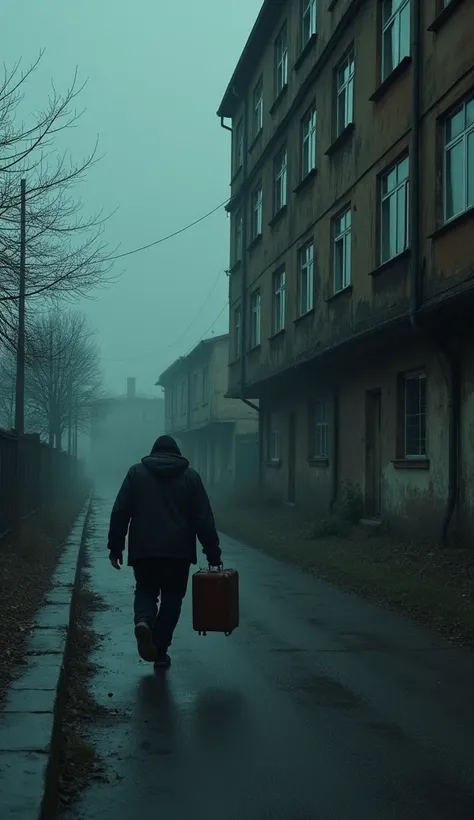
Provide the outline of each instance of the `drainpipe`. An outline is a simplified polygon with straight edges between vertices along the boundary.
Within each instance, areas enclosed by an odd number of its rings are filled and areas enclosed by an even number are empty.
[[[412,0],[411,7],[411,51],[412,63],[411,140],[409,161],[410,197],[410,220],[409,225],[410,235],[411,257],[410,274],[411,278],[410,297],[410,324],[416,330],[421,330],[418,323],[417,313],[420,301],[420,295],[419,278],[421,266],[420,239],[419,234],[420,200],[420,122],[421,104],[420,100],[421,90],[421,51],[420,47],[421,13],[421,0]]]
[[[227,130],[232,133],[233,131],[233,129],[225,124],[224,122],[224,118],[222,115],[220,119],[221,121],[221,127],[225,130]]]
[[[440,345],[449,367],[449,391],[448,406],[449,416],[448,439],[448,499],[442,525],[442,546],[446,548],[449,544],[449,527],[457,504],[459,489],[459,453],[461,410],[461,383],[459,357],[457,353]]]
[[[336,391],[333,392],[333,429],[332,452],[332,492],[330,506],[330,510],[333,510],[337,502],[339,485],[339,397]]]
[[[420,130],[421,106],[421,0],[412,0],[411,7],[412,107],[412,124],[410,154],[410,235],[411,253],[410,322],[413,329],[419,332],[425,332],[419,323],[418,314],[421,292],[420,283],[420,272],[422,268],[420,237]],[[445,548],[448,544],[449,527],[457,504],[459,486],[459,449],[461,406],[461,383],[459,358],[458,354],[441,343],[436,337],[430,336],[441,351],[447,362],[449,371],[448,384],[449,395],[448,400],[449,425],[448,430],[448,498],[441,531],[441,542]]]

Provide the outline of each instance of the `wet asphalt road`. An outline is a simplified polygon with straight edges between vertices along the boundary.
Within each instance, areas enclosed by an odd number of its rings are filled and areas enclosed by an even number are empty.
[[[120,573],[111,570],[105,548],[110,503],[100,500],[90,550],[93,588],[104,597],[109,609],[95,614],[95,629],[104,637],[96,660],[100,666],[92,684],[98,701],[116,710],[108,721],[92,726],[92,737],[105,761],[108,783],[92,783],[70,815],[76,820],[190,820],[444,820],[474,820],[474,655],[455,648],[398,617],[229,539],[222,539],[226,565],[238,567],[241,575],[241,627],[234,635],[199,637],[192,632],[189,592],[172,650],[173,667],[158,675],[137,657],[132,624],[133,575],[127,567]]]

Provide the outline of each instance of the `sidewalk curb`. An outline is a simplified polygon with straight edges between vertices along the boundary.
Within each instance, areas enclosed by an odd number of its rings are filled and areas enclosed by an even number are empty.
[[[44,792],[37,820],[49,820],[56,816],[59,790],[60,756],[62,744],[61,724],[67,695],[67,668],[71,650],[73,627],[76,618],[77,600],[81,582],[81,576],[86,554],[86,541],[87,529],[92,510],[92,496],[87,502],[84,510],[81,514],[82,529],[74,576],[72,592],[70,599],[68,624],[61,666],[57,685],[51,732],[51,739],[44,782]]]
[[[89,498],[78,515],[69,535],[52,579],[51,588],[43,605],[38,612],[29,640],[26,655],[27,663],[24,673],[10,685],[0,720],[0,815],[2,819],[35,820],[52,820],[56,815],[59,786],[59,772],[61,741],[61,722],[67,689],[66,667],[71,648],[71,628],[75,618],[77,595],[85,554],[87,526],[92,510],[92,498]]]

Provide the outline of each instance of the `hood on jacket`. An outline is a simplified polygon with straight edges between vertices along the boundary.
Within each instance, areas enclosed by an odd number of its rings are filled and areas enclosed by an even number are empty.
[[[158,478],[171,478],[185,471],[189,466],[189,461],[180,454],[165,452],[156,452],[143,458],[142,463],[150,472]]]

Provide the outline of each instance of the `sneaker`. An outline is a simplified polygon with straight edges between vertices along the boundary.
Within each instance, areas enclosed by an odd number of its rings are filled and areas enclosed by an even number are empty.
[[[162,669],[169,668],[171,664],[171,659],[169,655],[165,653],[166,654],[159,654],[154,663],[154,669]]]
[[[144,622],[141,622],[135,625],[135,635],[137,642],[138,653],[143,660],[149,662],[154,662],[157,658],[157,651],[153,641],[152,631],[148,624]]]

